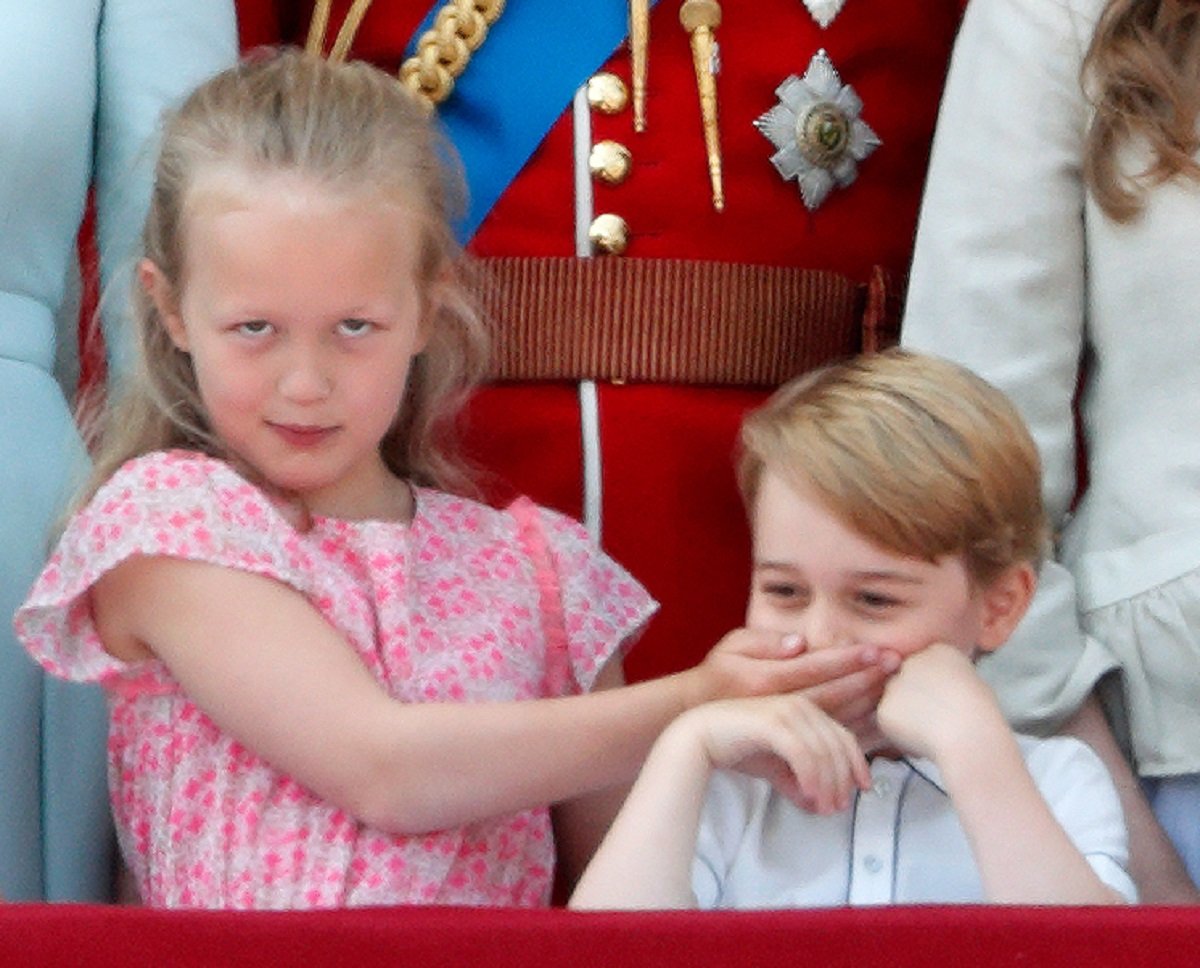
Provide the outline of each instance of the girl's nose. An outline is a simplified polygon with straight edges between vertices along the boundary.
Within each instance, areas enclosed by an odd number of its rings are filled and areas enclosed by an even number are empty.
[[[323,354],[314,350],[298,350],[287,360],[279,382],[279,391],[289,400],[299,403],[319,402],[329,396],[333,386],[332,372],[323,358]]]

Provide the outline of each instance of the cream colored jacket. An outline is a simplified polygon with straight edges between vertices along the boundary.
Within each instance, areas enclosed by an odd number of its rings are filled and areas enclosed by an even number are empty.
[[[1014,639],[983,667],[1019,728],[1046,730],[1074,710],[1107,670],[1119,670],[1137,767],[1144,776],[1200,772],[1200,183],[1177,181],[1152,190],[1142,217],[1124,227],[1107,219],[1082,184],[1080,164],[1089,110],[1080,85],[1081,62],[1105,0],[971,0],[954,54],[924,199],[903,333],[904,344],[946,355],[972,367],[1013,396],[1029,423],[1045,463],[1045,496],[1059,534],[1058,560],[1047,564],[1033,608]],[[1072,401],[1081,359],[1087,360],[1080,404],[1091,480],[1073,516],[1067,513],[1077,486]],[[1124,162],[1130,171],[1145,163],[1145,153],[1130,149]]]

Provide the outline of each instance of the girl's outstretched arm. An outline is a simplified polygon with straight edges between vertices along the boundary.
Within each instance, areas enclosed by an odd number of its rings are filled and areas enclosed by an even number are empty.
[[[787,657],[779,636],[741,631],[729,635],[699,667],[663,679],[577,697],[518,702],[405,704],[390,699],[339,633],[296,590],[268,578],[215,565],[161,557],[133,557],[102,576],[92,591],[95,621],[107,650],[127,662],[158,656],[191,699],[222,728],[277,768],[369,825],[396,832],[423,832],[559,801],[631,780],[656,734],[681,711],[716,697],[789,691],[864,672],[879,659],[867,650],[833,650]]]
[[[715,768],[735,769],[770,779],[777,790],[807,810],[824,813],[847,808],[854,787],[866,788],[871,780],[865,759],[852,734],[803,696],[791,695],[713,702],[687,712],[669,725],[654,745],[629,796],[570,900],[572,908],[631,909],[688,908],[697,906],[690,878],[701,814],[710,775]]]

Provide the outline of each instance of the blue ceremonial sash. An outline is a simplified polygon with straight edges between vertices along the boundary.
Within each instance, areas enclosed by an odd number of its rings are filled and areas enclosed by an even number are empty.
[[[462,161],[469,193],[467,215],[455,228],[460,242],[471,239],[482,221],[570,103],[576,90],[609,58],[628,33],[626,0],[509,0],[503,13],[456,83],[450,98],[437,109],[443,125]],[[422,23],[408,49],[411,54],[420,35],[429,28],[440,5],[438,1]]]

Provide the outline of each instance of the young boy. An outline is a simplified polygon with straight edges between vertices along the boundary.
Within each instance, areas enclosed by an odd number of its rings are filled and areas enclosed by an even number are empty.
[[[1135,899],[1126,871],[1126,833],[1115,789],[1092,750],[1073,739],[1014,736],[971,660],[1002,645],[1029,605],[1047,538],[1036,449],[1015,409],[998,391],[956,364],[893,350],[808,374],[780,390],[743,428],[742,487],[753,529],[754,564],[746,626],[800,635],[811,651],[867,644],[896,651],[904,659],[873,712],[843,727],[802,694],[710,703],[682,715],[661,735],[614,825],[571,899],[576,908],[775,908],[850,904],[979,902],[1096,904]]]

